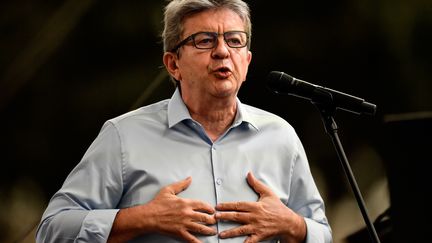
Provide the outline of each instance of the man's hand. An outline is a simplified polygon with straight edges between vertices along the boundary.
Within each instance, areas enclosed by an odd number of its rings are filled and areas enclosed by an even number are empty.
[[[135,237],[141,234],[155,232],[175,236],[189,242],[201,242],[192,234],[213,235],[217,234],[216,230],[208,226],[217,223],[214,217],[215,209],[207,203],[197,200],[179,198],[177,194],[188,188],[192,181],[191,176],[183,180],[172,184],[162,188],[155,198],[147,204],[120,210],[115,219],[110,236],[110,242],[121,242]]]
[[[306,225],[303,218],[284,205],[275,193],[264,184],[255,178],[250,171],[247,176],[247,180],[249,184],[260,196],[258,202],[237,202],[221,203],[216,206],[216,210],[220,211],[215,214],[216,220],[226,220],[238,222],[243,225],[220,233],[220,238],[230,238],[239,236],[248,235],[245,241],[247,243],[257,242],[275,237],[279,237],[284,242],[303,242],[306,236]]]
[[[212,235],[216,234],[216,230],[205,225],[211,225],[217,223],[213,215],[215,212],[214,208],[208,204],[198,200],[184,199],[177,197],[176,195],[187,188],[191,183],[192,180],[190,176],[187,179],[170,185],[162,189],[156,197],[147,205],[147,209],[153,211],[154,218],[153,227],[155,227],[155,231],[178,236],[191,242],[199,242],[197,238],[193,236],[190,232],[206,235]]]

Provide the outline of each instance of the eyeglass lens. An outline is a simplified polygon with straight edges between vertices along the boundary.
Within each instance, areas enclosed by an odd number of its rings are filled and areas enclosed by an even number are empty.
[[[196,47],[200,49],[211,49],[215,47],[217,43],[219,34],[214,32],[201,32],[199,33],[198,33],[193,36],[193,40]],[[229,31],[231,32],[227,32],[223,33],[224,39],[228,46],[234,48],[239,48],[243,47],[247,45],[247,35],[245,32],[235,31]]]

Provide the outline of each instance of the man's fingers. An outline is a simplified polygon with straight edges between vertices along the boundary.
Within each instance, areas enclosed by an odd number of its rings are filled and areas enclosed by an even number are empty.
[[[219,234],[220,237],[224,239],[227,238],[237,237],[240,236],[249,235],[253,233],[254,233],[251,227],[247,225],[243,225],[235,228],[224,231]]]
[[[273,193],[269,187],[268,187],[263,183],[257,179],[255,177],[252,172],[249,172],[247,175],[247,181],[248,183],[254,190],[256,192],[262,197],[262,196],[269,195],[273,194]]]
[[[198,211],[203,212],[210,214],[214,214],[215,212],[215,208],[208,204],[202,201],[194,200],[192,203],[192,207],[194,211]]]
[[[193,235],[187,231],[185,230],[180,233],[181,237],[187,241],[187,242],[194,243],[201,243],[201,241],[200,241]]]
[[[258,235],[253,234],[248,237],[247,238],[244,242],[245,243],[256,243],[260,241],[261,240],[260,237],[256,236]]]
[[[242,223],[246,223],[250,221],[250,217],[248,213],[238,212],[219,212],[215,214],[215,219],[218,220],[225,220]]]
[[[223,211],[230,211],[247,212],[255,210],[256,206],[256,202],[228,202],[226,203],[221,203],[217,205],[216,206],[216,210]]]
[[[196,222],[203,223],[208,225],[212,225],[217,223],[217,222],[216,218],[212,215],[211,215],[204,213],[199,212],[195,212],[194,215],[191,216],[192,220]]]
[[[174,183],[169,185],[164,188],[166,191],[172,194],[176,194],[175,195],[183,191],[188,188],[192,181],[192,176],[191,178],[190,176],[185,179]]]
[[[216,229],[213,228],[199,223],[193,223],[189,225],[188,230],[189,232],[196,233],[202,235],[216,235],[217,233]]]

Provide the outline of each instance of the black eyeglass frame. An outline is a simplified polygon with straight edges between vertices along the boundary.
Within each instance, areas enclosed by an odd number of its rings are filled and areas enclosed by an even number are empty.
[[[190,41],[192,41],[194,47],[198,49],[212,49],[217,46],[218,42],[218,36],[223,35],[225,43],[227,43],[228,46],[232,48],[242,48],[247,46],[249,42],[249,35],[247,32],[243,31],[228,31],[223,33],[211,32],[202,31],[193,34],[187,37],[176,45],[172,50],[171,52],[177,52],[179,48],[186,44]],[[210,36],[216,37],[215,40],[215,44],[211,47],[206,48],[200,47],[197,46],[195,42],[195,37],[200,34],[204,34],[203,33],[207,34]],[[244,45],[240,46],[230,46],[230,45],[226,40],[226,34],[231,34],[234,33],[242,33],[246,35],[246,41]]]

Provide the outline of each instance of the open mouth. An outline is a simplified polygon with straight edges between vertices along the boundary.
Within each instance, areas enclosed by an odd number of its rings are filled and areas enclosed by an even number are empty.
[[[215,75],[219,78],[226,78],[230,76],[231,74],[231,70],[227,67],[221,67],[214,70]]]

